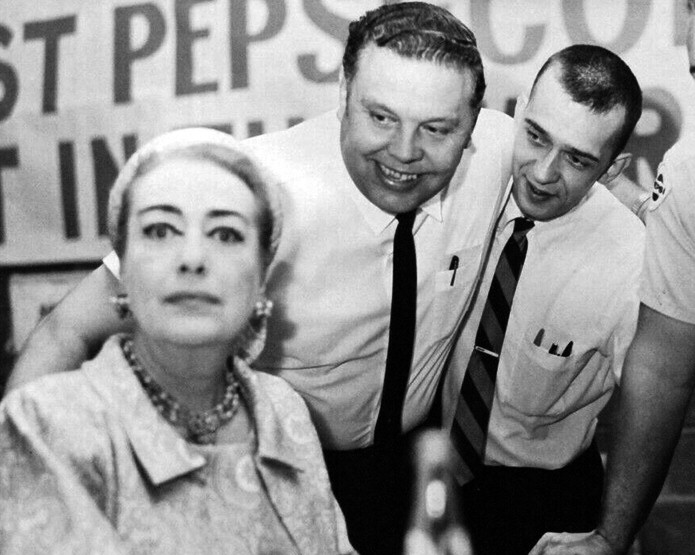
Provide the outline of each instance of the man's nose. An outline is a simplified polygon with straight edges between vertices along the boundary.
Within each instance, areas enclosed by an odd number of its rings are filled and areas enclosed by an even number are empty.
[[[395,159],[404,164],[412,163],[421,159],[423,155],[423,150],[420,144],[420,140],[416,130],[400,129],[393,136],[389,146],[389,152]]]
[[[559,171],[558,166],[560,153],[553,150],[548,150],[543,156],[538,158],[534,165],[534,179],[540,183],[550,183],[556,181],[559,175]]]

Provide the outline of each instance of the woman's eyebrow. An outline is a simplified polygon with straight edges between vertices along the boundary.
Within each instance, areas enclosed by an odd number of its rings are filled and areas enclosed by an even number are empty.
[[[158,204],[156,205],[151,205],[139,210],[137,213],[139,215],[152,211],[156,211],[157,210],[175,214],[180,215],[182,214],[182,211],[178,208],[172,205],[164,204]]]
[[[206,215],[209,217],[224,217],[231,216],[238,217],[244,220],[248,220],[248,217],[244,214],[240,212],[234,210],[226,209],[215,209],[208,211]]]

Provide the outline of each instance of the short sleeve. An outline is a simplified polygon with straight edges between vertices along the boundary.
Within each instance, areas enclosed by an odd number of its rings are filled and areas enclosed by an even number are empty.
[[[695,285],[692,278],[695,268],[695,156],[682,160],[671,160],[668,152],[658,171],[646,224],[646,242],[645,259],[640,288],[640,298],[645,305],[667,316],[689,323],[695,323]]]

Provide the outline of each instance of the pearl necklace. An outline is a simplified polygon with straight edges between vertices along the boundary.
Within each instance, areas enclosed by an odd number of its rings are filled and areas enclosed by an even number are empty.
[[[202,412],[193,412],[184,406],[158,384],[146,370],[135,355],[131,339],[124,338],[120,344],[125,357],[156,410],[170,423],[185,434],[186,439],[197,444],[215,444],[217,432],[222,425],[232,419],[239,406],[240,386],[229,366],[226,373],[226,388],[222,401],[210,409]]]

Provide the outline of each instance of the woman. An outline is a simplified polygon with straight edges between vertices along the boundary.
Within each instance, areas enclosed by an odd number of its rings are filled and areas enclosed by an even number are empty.
[[[282,379],[250,370],[249,364],[261,351],[270,303],[263,298],[264,277],[279,238],[279,223],[271,182],[230,136],[207,129],[185,129],[162,135],[139,150],[125,165],[111,191],[109,214],[110,239],[121,262],[121,282],[125,293],[114,302],[121,314],[133,313],[133,335],[113,336],[94,360],[85,364],[80,371],[45,377],[9,394],[0,407],[0,552],[5,553],[334,553],[351,552],[340,511],[332,495],[318,440],[302,400]]]

